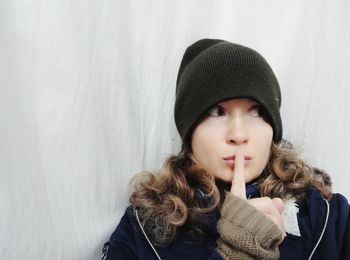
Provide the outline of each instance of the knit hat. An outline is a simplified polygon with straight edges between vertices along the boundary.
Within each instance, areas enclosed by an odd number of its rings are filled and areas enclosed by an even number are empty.
[[[175,116],[175,122],[183,143],[190,141],[193,130],[203,117],[209,108],[225,100],[237,98],[251,98],[261,105],[267,115],[267,118],[273,129],[273,140],[277,143],[282,139],[282,124],[280,115],[281,93],[277,79],[267,61],[257,52],[247,47],[222,40],[214,39],[202,39],[188,47],[183,57],[180,67],[177,79],[175,108],[174,112]]]

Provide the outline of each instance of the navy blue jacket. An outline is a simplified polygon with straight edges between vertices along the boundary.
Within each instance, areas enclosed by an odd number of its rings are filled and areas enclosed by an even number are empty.
[[[333,194],[331,201],[326,201],[318,190],[314,189],[309,189],[305,202],[298,202],[299,212],[297,215],[298,223],[301,236],[292,235],[288,233],[280,247],[280,259],[308,259],[312,255],[312,259],[341,259],[350,260],[350,223],[349,204],[345,197],[339,194]],[[140,229],[138,221],[133,208],[129,206],[116,229],[112,235],[109,242],[104,245],[102,259],[158,259],[156,254]],[[209,214],[209,220],[207,229],[210,237],[201,242],[195,242],[184,234],[178,240],[168,247],[155,247],[155,250],[161,259],[222,259],[216,252],[216,240],[218,236],[216,229],[216,224],[219,217],[218,211]],[[247,197],[253,198],[259,196],[254,186],[247,186]]]

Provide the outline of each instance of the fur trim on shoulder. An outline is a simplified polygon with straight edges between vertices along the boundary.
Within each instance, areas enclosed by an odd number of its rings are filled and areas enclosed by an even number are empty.
[[[284,202],[284,209],[282,215],[283,217],[283,221],[286,233],[288,233],[297,236],[301,236],[300,232],[297,218],[297,214],[299,211],[298,205],[296,203],[295,197]]]

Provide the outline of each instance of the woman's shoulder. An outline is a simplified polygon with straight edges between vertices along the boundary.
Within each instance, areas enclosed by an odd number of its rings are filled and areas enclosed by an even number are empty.
[[[129,205],[126,209],[123,215],[120,220],[120,221],[116,228],[111,237],[111,240],[116,240],[125,241],[126,238],[130,238],[130,234],[136,230],[137,228],[137,224],[136,219],[134,214],[134,210],[133,206]]]
[[[349,208],[349,204],[347,199],[341,194],[337,193],[333,193],[332,188],[332,181],[330,175],[324,170],[319,168],[313,167],[313,180],[311,186],[307,189],[305,201],[310,207],[314,204],[322,204],[326,201],[328,202],[330,207],[335,207],[338,209],[339,207],[344,208]]]
[[[281,252],[281,259],[287,258],[290,259],[290,256],[300,254],[292,248],[305,248],[299,252],[306,255],[295,257],[295,259],[303,258],[308,254],[314,254],[314,259],[349,259],[350,255],[350,251],[347,246],[350,240],[350,223],[349,206],[348,201],[342,194],[332,193],[330,197],[326,198],[320,190],[316,187],[310,187],[306,193],[305,199],[301,201],[297,201],[297,219],[299,234],[289,232],[289,234],[282,245]]]
[[[152,249],[144,238],[139,226],[137,218],[137,212],[134,207],[131,205],[126,208],[125,212],[115,230],[112,234],[109,241],[104,245],[103,252],[106,258],[101,259],[137,259],[140,255],[144,256],[148,259],[154,257],[154,253]]]
[[[317,187],[313,186],[308,189],[305,199],[303,201],[299,201],[299,207],[307,207],[309,211],[316,210],[318,211],[323,208],[323,211],[329,209],[330,211],[334,211],[338,212],[337,215],[343,215],[349,216],[349,203],[347,198],[343,195],[339,193],[332,193],[330,190],[326,197],[324,192]]]
[[[313,186],[309,189],[307,197],[311,206],[312,203],[320,203],[324,204],[324,200],[328,202],[329,206],[332,210],[338,210],[347,212],[347,216],[349,209],[349,204],[347,198],[341,194],[332,192],[332,181],[330,176],[325,170],[313,167],[314,177]]]

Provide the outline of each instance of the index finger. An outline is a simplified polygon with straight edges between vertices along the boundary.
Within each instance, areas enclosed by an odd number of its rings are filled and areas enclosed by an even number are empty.
[[[239,197],[243,199],[246,199],[246,190],[244,174],[244,156],[241,154],[237,153],[235,156],[234,167],[232,181],[231,189],[230,192],[234,195]]]

